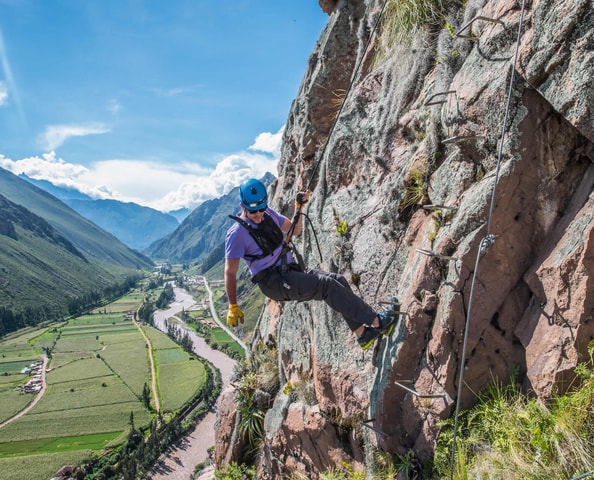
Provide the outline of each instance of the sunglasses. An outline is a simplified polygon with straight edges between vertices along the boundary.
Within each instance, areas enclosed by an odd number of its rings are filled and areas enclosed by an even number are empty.
[[[247,212],[252,214],[259,213],[264,213],[267,209],[267,207],[264,207],[264,208],[256,210],[250,210],[246,209]]]

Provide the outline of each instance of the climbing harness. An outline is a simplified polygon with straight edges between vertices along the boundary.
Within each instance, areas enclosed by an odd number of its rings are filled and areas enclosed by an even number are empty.
[[[518,57],[524,18],[525,6],[526,0],[522,0],[521,12],[518,27],[515,50],[503,122],[502,124],[497,157],[497,164],[493,187],[491,195],[491,201],[487,224],[487,230],[486,235],[481,242],[478,250],[472,278],[469,301],[464,330],[462,353],[459,363],[459,376],[455,411],[454,418],[454,428],[450,462],[451,467],[450,474],[450,480],[454,478],[456,445],[461,397],[462,388],[464,381],[464,375],[469,328],[473,302],[474,292],[479,264],[481,256],[485,254],[490,246],[495,242],[496,237],[491,233],[492,219],[494,210],[496,190],[501,167],[504,141],[506,133],[511,103],[512,99],[515,76],[515,67]]]
[[[277,256],[274,260],[273,265],[280,258],[281,262],[280,269],[284,288],[290,289],[290,286],[286,280],[286,275],[289,270],[297,270],[304,271],[304,264],[301,256],[294,246],[290,239],[286,239],[281,229],[272,218],[271,216],[265,213],[262,220],[258,226],[254,227],[238,216],[229,215],[230,218],[236,221],[245,228],[252,237],[263,253],[255,255],[246,254],[245,256],[248,260],[252,261],[261,259],[273,254],[276,249],[282,244],[282,247]],[[259,272],[252,278],[252,282],[256,284],[266,277],[273,266]],[[289,252],[292,252],[297,262],[296,264],[289,264],[287,260]]]
[[[246,258],[252,261],[261,259],[273,254],[275,249],[283,242],[284,235],[280,228],[269,215],[265,213],[261,222],[258,227],[254,227],[240,217],[232,215],[228,216],[243,226],[249,233],[263,253],[256,255],[252,255],[246,254]]]

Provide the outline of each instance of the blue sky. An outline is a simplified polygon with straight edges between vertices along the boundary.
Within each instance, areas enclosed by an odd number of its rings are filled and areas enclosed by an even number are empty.
[[[200,202],[223,194],[247,177],[262,175],[267,169],[276,173],[281,131],[306,69],[307,60],[329,18],[314,0],[0,0],[0,167],[59,185],[74,187],[97,198],[114,198],[168,210],[195,206]]]

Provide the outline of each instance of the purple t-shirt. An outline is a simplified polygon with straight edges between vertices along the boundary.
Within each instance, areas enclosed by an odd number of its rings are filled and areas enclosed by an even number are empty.
[[[272,254],[260,259],[251,259],[245,255],[259,255],[263,253],[261,249],[245,227],[238,222],[233,221],[233,225],[228,229],[225,239],[225,257],[230,259],[243,258],[247,265],[252,276],[267,268],[280,265],[281,261],[280,254],[283,244],[279,245]],[[285,217],[269,207],[266,212],[280,228],[284,223]],[[246,217],[241,218],[252,226],[257,228],[257,225]],[[293,261],[290,251],[287,256],[287,262],[290,263]]]

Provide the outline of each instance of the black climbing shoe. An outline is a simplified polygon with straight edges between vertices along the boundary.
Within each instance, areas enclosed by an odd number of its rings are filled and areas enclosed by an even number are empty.
[[[380,325],[378,329],[383,335],[387,336],[391,335],[395,327],[401,313],[400,309],[401,307],[400,303],[397,297],[393,296],[389,302],[379,302],[385,305],[389,305],[389,308],[387,308],[382,312],[378,314],[379,321]]]
[[[378,318],[380,326],[376,329],[379,333],[385,336],[391,335],[394,330],[399,315],[398,311],[390,310],[378,314]]]
[[[382,333],[377,329],[367,326],[364,331],[362,335],[357,337],[357,341],[363,350],[369,349],[373,344],[377,338],[381,337]]]

